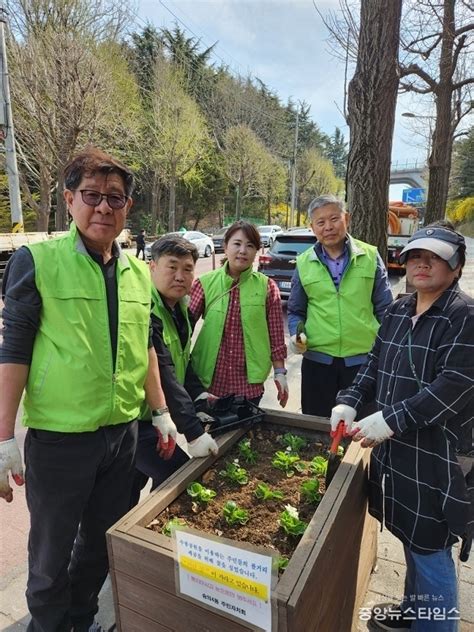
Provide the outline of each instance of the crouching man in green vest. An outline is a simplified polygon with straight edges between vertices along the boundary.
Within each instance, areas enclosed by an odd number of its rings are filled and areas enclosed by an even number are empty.
[[[393,300],[385,267],[376,247],[351,237],[347,232],[349,216],[342,202],[332,195],[323,195],[311,201],[308,211],[312,229],[317,239],[316,244],[297,257],[288,306],[288,326],[290,334],[290,347],[294,352],[303,354],[301,369],[301,393],[302,413],[329,417],[339,390],[349,387],[372,347],[382,317]]]
[[[197,246],[179,236],[165,236],[156,241],[151,247],[152,309],[153,343],[158,359],[162,386],[171,415],[178,428],[185,436],[188,443],[187,450],[192,457],[204,457],[218,452],[217,443],[203,428],[192,401],[211,397],[195,374],[189,362],[192,330],[190,325],[186,298],[190,291],[194,276],[195,264],[198,258]],[[153,427],[149,408],[145,406],[141,412],[137,450],[134,488],[132,492],[132,506],[138,502],[140,494],[148,479],[152,478],[152,489],[158,486],[185,463],[190,458],[178,445],[170,459],[159,458],[156,452],[156,434]]]
[[[128,509],[133,476],[137,434],[137,416],[145,396],[151,408],[164,411],[153,419],[162,452],[171,456],[177,429],[165,407],[157,360],[150,339],[150,282],[146,264],[124,254],[115,239],[123,229],[132,202],[133,174],[127,167],[97,148],[87,148],[67,165],[64,172],[64,199],[74,222],[66,236],[20,248],[11,258],[4,277],[3,344],[0,350],[0,497],[11,503],[14,494],[7,477],[11,474],[17,484],[24,483],[20,452],[14,435],[15,419],[24,389],[24,425],[28,427],[25,443],[26,498],[30,514],[29,571],[26,595],[31,617],[27,632],[85,632],[97,628],[93,618],[98,609],[98,594],[107,575],[108,563],[105,533]]]

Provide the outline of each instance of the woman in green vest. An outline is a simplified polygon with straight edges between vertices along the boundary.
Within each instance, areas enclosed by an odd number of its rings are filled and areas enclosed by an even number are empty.
[[[205,388],[214,395],[220,397],[230,394],[239,395],[258,403],[264,393],[264,384],[273,366],[279,404],[284,408],[288,399],[288,387],[284,363],[287,352],[284,339],[283,320],[279,291],[274,281],[252,269],[257,252],[260,248],[260,236],[255,226],[240,219],[229,227],[224,238],[225,263],[220,269],[204,274],[194,282],[191,292],[190,313],[195,322],[202,316],[204,321],[192,352],[192,365]]]

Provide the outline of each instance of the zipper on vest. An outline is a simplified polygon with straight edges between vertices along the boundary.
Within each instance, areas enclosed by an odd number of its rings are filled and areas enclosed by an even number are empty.
[[[112,345],[110,337],[110,325],[107,300],[106,283],[102,271],[99,269],[102,285],[103,299],[105,307],[107,327],[107,335],[109,343],[109,362],[111,374],[111,398],[108,418],[110,419],[114,410],[116,393],[116,383],[117,381],[116,364],[112,355]],[[118,317],[117,320],[117,353],[116,357],[118,357],[119,334],[118,336],[119,328],[119,298],[117,302]]]
[[[339,325],[339,357],[343,356],[342,355],[342,321],[341,314],[340,297],[340,293],[339,291],[340,283],[339,286],[336,290],[337,302],[338,311]],[[342,277],[340,282],[341,283],[342,281]]]

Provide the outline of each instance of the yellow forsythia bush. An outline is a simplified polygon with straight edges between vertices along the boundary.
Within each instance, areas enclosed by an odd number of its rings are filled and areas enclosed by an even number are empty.
[[[447,208],[447,216],[453,223],[458,224],[474,221],[474,197],[470,197],[450,202]]]

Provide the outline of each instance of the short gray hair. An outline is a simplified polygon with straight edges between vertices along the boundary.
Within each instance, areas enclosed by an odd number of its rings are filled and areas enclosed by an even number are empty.
[[[343,201],[331,194],[328,194],[319,196],[311,201],[308,208],[308,215],[311,220],[314,211],[322,207],[329,205],[334,205],[338,207],[341,213],[346,213],[345,205]]]

